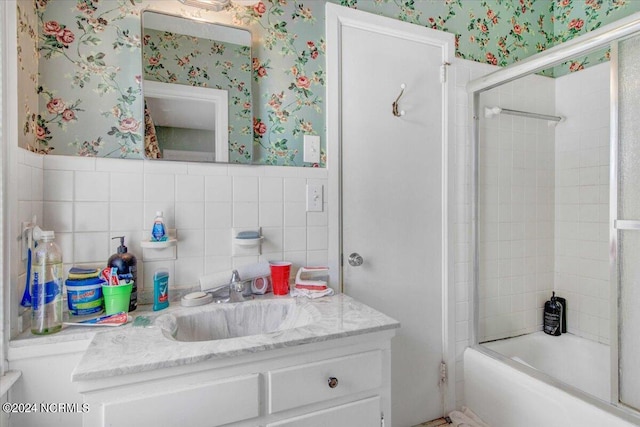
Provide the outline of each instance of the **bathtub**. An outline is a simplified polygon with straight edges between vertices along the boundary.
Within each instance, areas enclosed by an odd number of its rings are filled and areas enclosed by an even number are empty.
[[[544,349],[546,338],[559,338],[530,334],[533,336],[525,336],[489,344],[493,348],[488,350],[478,346],[466,349],[464,355],[464,388],[465,404],[492,427],[579,427],[603,427],[627,427],[640,425],[640,419],[626,412],[546,377],[541,371],[550,367],[553,375],[569,367],[575,368],[582,364],[584,353],[580,353],[581,358],[576,358],[569,354],[573,351],[580,352],[580,347],[573,350],[563,349],[559,342],[551,342],[553,348]],[[558,363],[548,363],[543,360],[537,360],[537,356],[545,354],[562,355],[562,351],[570,352],[559,359],[565,358],[567,363],[560,367]],[[593,381],[593,386],[601,395],[606,392],[608,385],[603,388],[603,382],[608,382],[609,365],[604,368],[605,377]],[[593,357],[601,367],[581,368],[586,370],[580,375],[570,374],[565,377],[591,377],[596,369],[600,370],[604,363],[601,358]],[[590,343],[574,343],[572,339],[582,340],[567,334],[564,341],[582,346]],[[511,358],[520,359],[532,367],[525,366]],[[506,357],[491,351],[506,351]],[[544,342],[541,349],[535,346]]]
[[[485,346],[505,356],[534,368],[559,380],[586,392],[605,401],[609,401],[611,396],[610,365],[610,347],[605,345],[570,334],[563,334],[559,336],[549,336],[542,331],[509,339],[485,343]]]

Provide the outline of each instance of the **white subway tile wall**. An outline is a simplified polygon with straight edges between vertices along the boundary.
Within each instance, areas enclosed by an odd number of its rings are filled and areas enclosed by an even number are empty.
[[[487,119],[481,113],[479,141],[479,312],[478,339],[482,342],[531,332],[541,329],[542,305],[550,296],[554,283],[554,130],[547,121],[503,114]],[[555,88],[553,79],[534,74],[500,86],[481,95],[481,112],[484,106],[506,108],[555,115]]]
[[[556,109],[558,113],[567,115],[567,121],[556,127],[555,267],[554,272],[554,286],[557,293],[568,300],[567,323],[570,332],[608,345],[610,333],[609,302],[610,298],[609,265],[609,115],[609,63],[603,63],[556,79]]]
[[[173,286],[188,288],[195,286],[200,276],[263,260],[292,260],[295,266],[327,264],[327,203],[324,212],[306,213],[305,198],[307,182],[327,186],[327,169],[271,167],[83,158],[60,156],[41,156],[19,149],[19,221],[27,221],[35,214],[42,227],[56,231],[56,238],[63,251],[66,272],[73,265],[105,265],[109,256],[116,251],[119,241],[112,238],[125,235],[127,249],[138,257],[141,293],[148,298],[152,289],[152,273],[159,268],[169,268]],[[157,210],[163,212],[167,226],[178,230],[177,260],[143,262],[140,242],[148,237]],[[265,238],[260,256],[232,256],[232,227],[261,227]],[[19,292],[21,296],[24,285],[24,266],[15,253],[16,262],[22,265]]]

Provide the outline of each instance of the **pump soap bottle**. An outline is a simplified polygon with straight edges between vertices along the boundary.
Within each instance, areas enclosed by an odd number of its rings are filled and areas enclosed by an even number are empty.
[[[563,308],[557,297],[553,291],[551,299],[544,304],[543,325],[543,331],[547,334],[557,336],[561,335],[563,319]]]
[[[133,282],[128,311],[134,311],[137,307],[137,258],[132,254],[127,252],[127,248],[124,244],[125,236],[112,237],[112,239],[120,239],[120,245],[117,249],[117,253],[112,255],[108,260],[108,267],[113,267],[117,268],[118,278]]]

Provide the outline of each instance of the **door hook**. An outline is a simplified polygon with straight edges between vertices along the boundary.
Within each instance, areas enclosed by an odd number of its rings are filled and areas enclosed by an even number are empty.
[[[407,86],[403,83],[400,87],[401,87],[401,91],[397,98],[396,99],[392,104],[392,111],[394,116],[399,117],[404,115],[405,114],[405,110],[398,111],[398,103],[403,94],[406,87]]]

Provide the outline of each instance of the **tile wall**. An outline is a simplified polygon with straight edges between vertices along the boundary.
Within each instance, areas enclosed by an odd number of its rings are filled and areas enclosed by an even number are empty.
[[[485,118],[483,113],[480,120],[479,176],[479,246],[480,250],[479,271],[479,341],[487,341],[532,332],[541,329],[543,303],[550,297],[554,282],[554,129],[548,121],[502,114],[491,118]],[[481,111],[487,106],[550,114],[555,114],[554,79],[532,75],[500,86],[481,95]]]
[[[479,218],[480,276],[479,341],[498,339],[541,330],[543,305],[553,290],[568,300],[567,320],[569,332],[604,343],[609,341],[609,264],[608,241],[609,199],[609,63],[553,80],[538,76],[529,76],[491,90],[481,96],[481,104],[565,116],[566,120],[552,127],[546,121],[503,115],[490,119],[482,117],[480,123]]]
[[[556,79],[556,109],[559,114],[567,116],[567,120],[556,127],[556,135],[555,256],[554,281],[556,292],[568,300],[567,323],[569,332],[597,341],[608,344],[610,335],[609,312],[610,289],[609,280],[609,115],[609,63],[605,63]]]
[[[481,105],[497,106],[566,116],[567,121],[551,127],[544,121],[504,115],[493,119],[481,118],[480,191],[480,275],[479,340],[489,340],[536,331],[541,328],[543,305],[553,290],[568,300],[568,322],[569,332],[604,343],[609,341],[609,257],[608,253],[609,183],[609,64],[603,64],[553,80],[538,76],[531,76],[490,91],[481,97]],[[459,408],[463,402],[462,353],[469,344],[469,292],[472,280],[470,236],[471,154],[468,120],[468,96],[465,89],[466,82],[495,70],[491,67],[465,61],[456,61],[456,251],[455,255],[456,317],[456,369],[457,375],[456,394]]]
[[[327,169],[163,162],[58,156],[41,156],[19,149],[19,219],[26,220],[35,214],[42,228],[55,230],[57,243],[62,247],[66,271],[73,265],[105,265],[110,255],[116,252],[119,240],[111,240],[116,236],[126,236],[126,246],[138,259],[139,282],[143,296],[150,296],[153,272],[162,266],[169,269],[173,288],[189,288],[197,285],[198,278],[208,273],[228,271],[238,266],[265,260],[287,259],[294,263],[293,275],[300,265],[327,265],[327,203],[323,212],[306,212],[306,184],[324,185],[324,200],[327,200]],[[167,227],[178,230],[177,256],[175,260],[142,262],[141,239],[147,239],[157,210],[163,211]],[[261,255],[232,256],[232,228],[255,228],[262,227],[264,239]],[[24,276],[18,282],[24,287]]]

